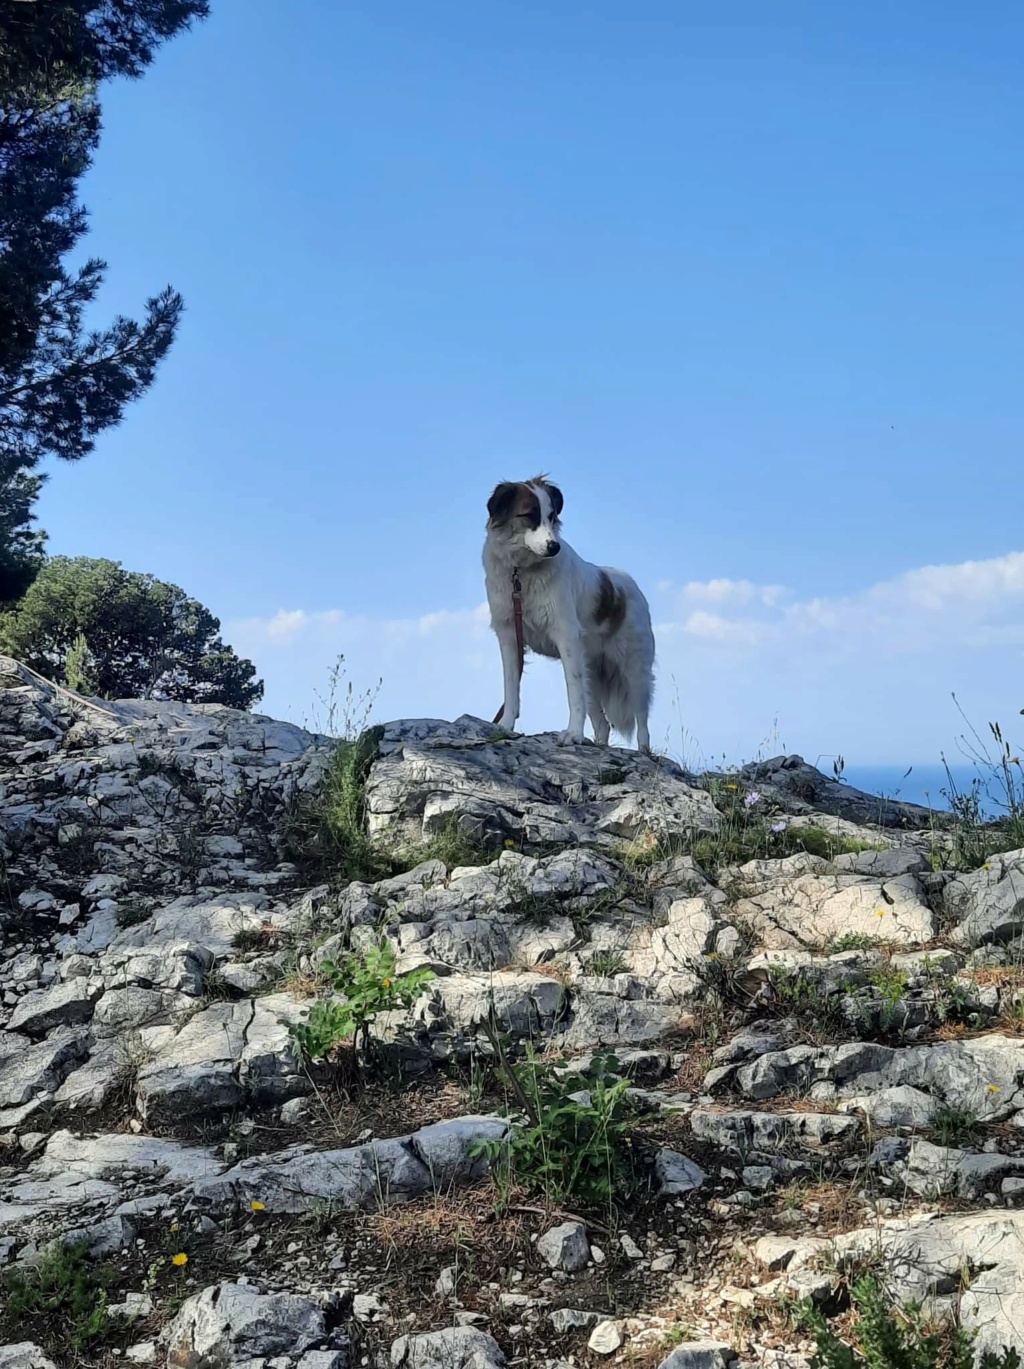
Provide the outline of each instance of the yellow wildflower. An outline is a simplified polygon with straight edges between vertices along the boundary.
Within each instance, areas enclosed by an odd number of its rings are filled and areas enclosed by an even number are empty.
[[[382,982],[384,989],[390,989],[392,982],[390,978],[385,978]]]
[[[170,1233],[177,1233],[179,1229],[179,1224],[176,1222],[171,1224],[170,1229]]]
[[[729,784],[726,786],[729,791],[736,791],[738,787],[736,784]]]
[[[183,1252],[178,1252],[172,1258],[172,1264],[178,1268],[185,1266],[188,1262],[188,1255]]]
[[[886,914],[886,910],[885,908],[877,910],[877,916],[882,919]]]
[[[251,1204],[251,1208],[254,1212],[265,1211],[265,1204],[258,1200],[252,1200]]]
[[[991,1083],[988,1087],[988,1091],[993,1094],[999,1092],[999,1087]]]
[[[515,845],[514,839],[508,838],[504,844],[506,849],[514,849]]]

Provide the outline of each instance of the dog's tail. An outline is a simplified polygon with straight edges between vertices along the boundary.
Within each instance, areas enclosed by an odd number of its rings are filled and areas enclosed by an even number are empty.
[[[632,683],[616,670],[606,673],[596,685],[598,697],[604,712],[613,730],[629,741],[637,728],[638,719],[646,720],[649,712],[653,687],[648,681]]]

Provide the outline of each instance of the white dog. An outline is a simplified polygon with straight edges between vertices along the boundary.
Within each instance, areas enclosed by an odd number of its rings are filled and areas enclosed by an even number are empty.
[[[569,705],[569,725],[559,736],[560,745],[583,742],[585,716],[589,713],[597,743],[607,744],[612,727],[628,739],[636,731],[638,748],[649,750],[648,716],[653,692],[654,639],[648,602],[632,578],[619,570],[596,567],[580,558],[559,533],[563,494],[543,476],[526,482],[503,482],[496,487],[487,505],[489,517],[483,559],[492,626],[499,639],[504,675],[504,704],[495,720],[512,732],[520,713],[520,686],[525,648],[563,662]]]

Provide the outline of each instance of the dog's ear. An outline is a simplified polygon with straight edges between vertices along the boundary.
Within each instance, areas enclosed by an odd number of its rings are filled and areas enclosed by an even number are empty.
[[[508,521],[511,515],[512,509],[517,496],[518,486],[513,482],[502,482],[497,485],[488,502],[487,507],[490,523],[496,526]]]
[[[546,482],[546,489],[551,502],[552,514],[554,518],[559,518],[562,512],[564,504],[564,500],[561,490],[556,486]]]

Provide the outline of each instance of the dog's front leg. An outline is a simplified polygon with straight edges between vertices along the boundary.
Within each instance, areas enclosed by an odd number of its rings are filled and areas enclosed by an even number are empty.
[[[558,736],[558,745],[582,744],[584,737],[584,726],[586,714],[586,688],[585,661],[582,639],[578,633],[568,633],[557,644],[564,671],[569,705],[569,726]]]
[[[506,731],[514,732],[520,709],[520,679],[518,646],[514,625],[496,628],[501,653],[504,681],[503,709],[497,723]]]

